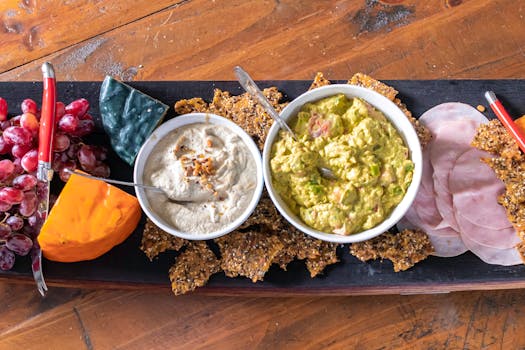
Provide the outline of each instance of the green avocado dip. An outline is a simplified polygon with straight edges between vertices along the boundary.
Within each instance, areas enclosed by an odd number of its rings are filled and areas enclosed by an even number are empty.
[[[363,100],[357,98],[349,99],[344,95],[340,94],[305,105],[290,125],[300,139],[298,143],[287,131],[281,130],[277,141],[273,144],[271,152],[271,169],[273,186],[292,211],[302,219],[307,225],[320,231],[348,235],[375,227],[385,219],[400,202],[412,180],[414,165],[409,156],[409,150],[398,132],[382,113]],[[337,180],[330,180],[321,176],[318,170],[319,166],[330,168],[337,175]]]

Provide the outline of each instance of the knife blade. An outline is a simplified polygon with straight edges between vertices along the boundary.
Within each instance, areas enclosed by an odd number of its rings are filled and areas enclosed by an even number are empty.
[[[49,201],[50,185],[53,175],[51,164],[55,122],[56,88],[55,75],[53,67],[48,61],[42,65],[43,81],[43,93],[41,114],[39,132],[38,159],[37,178],[40,184],[38,188],[40,201],[39,199],[36,214],[37,218],[36,235],[38,236],[42,226],[47,217],[49,208]],[[43,297],[48,289],[43,276],[42,267],[42,253],[37,239],[35,239],[31,254],[33,276],[37,285],[37,289]]]

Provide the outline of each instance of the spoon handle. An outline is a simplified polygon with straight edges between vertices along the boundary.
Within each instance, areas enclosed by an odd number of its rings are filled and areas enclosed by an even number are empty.
[[[121,185],[133,187],[138,187],[146,189],[163,193],[164,191],[158,187],[147,185],[130,182],[123,181],[98,177],[79,172],[76,171],[66,170],[72,174],[78,175],[87,178],[96,180],[100,180],[108,183]]]
[[[281,127],[289,132],[297,142],[297,138],[295,134],[284,120],[280,116],[261,91],[247,72],[243,70],[240,66],[234,67],[234,71],[237,77],[238,81],[242,87],[259,101],[265,110]]]

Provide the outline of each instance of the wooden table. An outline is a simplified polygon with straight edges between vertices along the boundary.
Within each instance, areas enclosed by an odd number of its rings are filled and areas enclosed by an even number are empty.
[[[48,60],[54,64],[61,80],[100,80],[107,74],[126,80],[233,80],[232,66],[240,64],[257,79],[311,79],[318,70],[330,79],[346,79],[360,70],[380,79],[499,78],[525,78],[525,3],[512,0],[365,0],[349,1],[235,0],[111,1],[5,0],[0,3],[0,81],[40,80],[40,64]],[[45,349],[96,349],[119,348],[131,349],[182,348],[261,348],[442,349],[515,349],[525,347],[525,293],[520,290],[451,293],[442,295],[260,298],[252,297],[211,297],[198,294],[176,297],[167,291],[94,290],[74,288],[53,288],[46,299],[41,299],[34,286],[0,283],[0,349],[38,348]]]

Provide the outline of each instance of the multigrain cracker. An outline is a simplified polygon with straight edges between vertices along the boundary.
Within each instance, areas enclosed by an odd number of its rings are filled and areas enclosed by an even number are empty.
[[[265,112],[263,108],[250,94],[246,93],[237,96],[233,96],[228,92],[216,88],[213,99],[209,106],[209,112],[223,116],[233,121],[249,134],[256,142],[261,150],[262,150],[269,130],[274,120]],[[282,93],[274,87],[263,89],[263,93],[275,109],[279,112],[283,107],[279,102],[282,98]]]
[[[499,120],[493,119],[488,122],[479,126],[475,135],[471,143],[472,146],[484,151],[494,154],[503,158],[512,159],[519,159],[523,157],[516,142],[506,130]]]
[[[185,114],[199,112],[204,113],[209,110],[209,106],[200,96],[195,98],[187,99],[183,99],[176,102],[174,107],[177,114]]]
[[[162,252],[169,250],[173,250],[177,251],[189,242],[187,240],[169,234],[158,227],[147,217],[140,248],[146,255],[149,259],[151,261]]]
[[[228,277],[244,276],[250,278],[253,282],[262,281],[266,272],[268,271],[275,257],[283,247],[278,237],[259,231],[252,230],[247,232],[236,231],[215,240],[220,249],[221,257],[221,267]]]
[[[194,241],[189,243],[185,251],[178,256],[175,263],[169,270],[169,275],[173,293],[176,295],[184,294],[194,290],[198,287],[204,286],[212,275],[220,271],[220,262],[204,241]]]
[[[283,224],[284,220],[277,210],[275,206],[266,192],[263,192],[260,200],[251,216],[238,228],[243,229],[247,228],[251,226],[259,225],[263,225],[267,226],[269,230],[275,231],[280,229]]]
[[[405,230],[397,234],[388,232],[370,240],[363,242],[355,243],[350,246],[350,253],[362,261],[366,261],[379,258],[391,260],[394,266],[394,272],[404,271],[413,266],[418,262],[427,258],[434,250],[428,237],[423,231],[417,230]]]
[[[315,76],[314,80],[310,86],[308,90],[312,90],[319,87],[324,86],[330,85],[331,84],[330,81],[325,78],[322,72],[317,72],[316,76]]]
[[[337,263],[339,260],[336,253],[337,246],[338,245],[334,243],[321,241],[319,252],[318,256],[312,257],[308,257],[306,260],[306,266],[310,274],[311,278],[313,278],[324,271],[325,268],[329,265]]]

